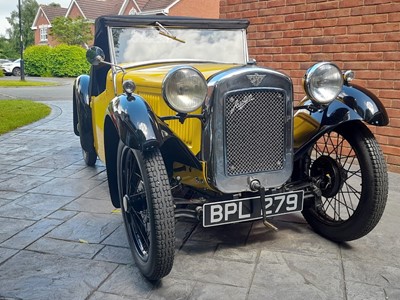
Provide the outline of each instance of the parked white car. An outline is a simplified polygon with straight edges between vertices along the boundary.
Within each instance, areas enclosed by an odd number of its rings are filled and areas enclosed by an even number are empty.
[[[1,66],[6,63],[11,63],[12,61],[8,59],[0,59],[0,66]]]
[[[14,61],[9,63],[2,64],[3,73],[6,75],[10,75],[19,76],[21,75],[21,68],[20,63],[21,59],[18,59]]]

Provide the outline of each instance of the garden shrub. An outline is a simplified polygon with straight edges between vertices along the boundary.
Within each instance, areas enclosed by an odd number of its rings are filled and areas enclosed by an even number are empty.
[[[42,45],[33,46],[27,47],[24,53],[24,64],[25,72],[31,76],[37,76],[46,77],[51,76],[51,72],[52,64],[50,57],[51,51],[52,53],[52,48],[48,46]]]
[[[29,46],[24,52],[25,72],[31,76],[50,77],[50,76],[61,77],[74,77],[83,74],[88,74],[90,69],[90,65],[86,60],[86,50],[78,46],[70,46],[62,44],[55,47],[51,47],[46,45]]]
[[[83,74],[88,74],[90,68],[90,64],[86,60],[86,51],[84,48],[77,46],[70,46],[62,44],[53,48],[51,52],[51,58],[52,66],[51,71],[53,76],[60,77],[74,77]]]

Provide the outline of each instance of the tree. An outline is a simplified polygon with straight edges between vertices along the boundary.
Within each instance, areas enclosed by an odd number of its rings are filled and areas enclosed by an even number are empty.
[[[34,34],[31,28],[32,25],[39,7],[38,3],[34,0],[22,0],[21,5],[21,21],[22,33],[23,45],[24,49],[28,46],[34,44]],[[18,53],[20,49],[20,38],[19,19],[19,15],[18,4],[17,6],[17,10],[11,12],[11,16],[6,18],[12,28],[6,29],[9,36],[9,40],[12,48]]]
[[[13,59],[19,57],[19,51],[16,51],[13,47],[9,39],[6,38],[2,36],[0,36],[0,58],[4,58]]]
[[[52,22],[52,26],[51,30],[49,34],[61,43],[69,45],[80,45],[88,43],[92,40],[93,36],[91,30],[91,24],[81,17],[74,19],[67,17],[56,17]]]

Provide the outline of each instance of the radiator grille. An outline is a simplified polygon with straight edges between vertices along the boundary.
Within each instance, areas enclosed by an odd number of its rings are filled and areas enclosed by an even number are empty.
[[[225,127],[226,149],[226,173],[230,176],[261,172],[265,172],[283,169],[285,154],[285,95],[282,91],[272,90],[261,90],[259,91],[241,91],[228,94],[225,100]]]

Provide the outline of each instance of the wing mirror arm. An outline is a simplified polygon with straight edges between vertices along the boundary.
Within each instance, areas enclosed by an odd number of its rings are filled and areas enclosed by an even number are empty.
[[[94,66],[96,66],[100,64],[104,64],[108,65],[113,66],[119,69],[124,73],[125,73],[125,69],[124,68],[120,66],[107,61],[105,61],[105,56],[104,52],[101,48],[96,46],[91,46],[93,47],[88,48],[86,54],[86,58],[89,63]]]

